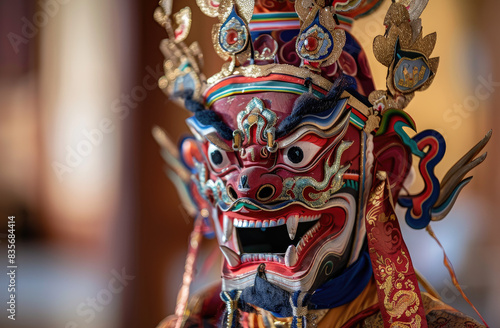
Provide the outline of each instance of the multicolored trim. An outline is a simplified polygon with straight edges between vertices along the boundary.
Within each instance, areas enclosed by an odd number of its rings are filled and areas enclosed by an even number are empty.
[[[340,25],[337,26],[347,31],[351,31],[353,24],[354,20],[348,17],[341,15],[337,13],[337,17],[339,21]]]
[[[409,147],[412,153],[413,154],[421,158],[425,157],[425,153],[419,149],[416,142],[405,132],[404,127],[410,127],[413,131],[417,131],[415,122],[408,113],[398,109],[389,109],[383,114],[381,123],[376,133],[376,137],[388,133],[396,133],[401,139],[404,144]]]
[[[294,12],[275,12],[273,13],[257,13],[252,16],[252,20],[249,24],[249,28],[251,32],[260,31],[271,31],[279,29],[280,30],[300,30],[300,21],[297,14]]]
[[[256,32],[280,30],[300,30],[300,21],[298,16],[296,12],[274,12],[272,13],[256,13],[252,16],[252,20],[249,24],[249,28],[251,32]],[[340,25],[337,26],[349,32],[352,28],[353,22],[354,20],[348,17],[341,15],[337,14]]]
[[[308,114],[304,115],[299,126],[308,125],[308,124],[316,126],[326,130],[330,128],[335,124],[339,124],[337,121],[342,115],[345,111],[346,105],[348,98],[344,98],[339,100],[334,108],[325,112],[316,114]]]
[[[394,109],[389,109],[383,113],[381,122],[376,134],[376,137],[386,133],[391,132],[395,130],[394,126],[395,126],[396,122],[401,121],[405,122],[405,126],[409,126],[412,130],[416,131],[416,125],[412,117],[407,113],[402,110]]]
[[[368,119],[366,115],[365,115],[360,111],[353,107],[348,104],[346,109],[351,111],[350,122],[359,129],[362,130],[365,126],[366,122]]]
[[[299,95],[311,91],[317,98],[322,98],[326,95],[328,91],[313,84],[308,87],[305,79],[295,77],[287,75],[277,74],[272,74],[266,77],[256,78],[251,78],[240,76],[228,78],[221,81],[208,90],[205,96],[205,104],[208,108],[216,101],[223,98],[238,94],[256,93],[263,92],[275,92],[290,93]]]
[[[407,208],[405,218],[408,225],[415,229],[423,229],[428,225],[432,218],[432,214],[433,208],[439,198],[440,192],[440,183],[434,172],[436,166],[442,159],[446,150],[446,144],[444,139],[440,133],[434,130],[425,130],[415,136],[412,140],[416,143],[417,147],[424,155],[420,160],[418,168],[425,184],[424,188],[419,194],[410,196],[400,197],[398,201],[401,206]]]

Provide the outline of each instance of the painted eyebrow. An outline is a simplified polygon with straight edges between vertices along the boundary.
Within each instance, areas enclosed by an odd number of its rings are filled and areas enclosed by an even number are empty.
[[[228,140],[232,140],[232,134],[233,130],[222,120],[218,114],[210,110],[202,110],[204,111],[199,111],[195,113],[194,118],[201,124],[205,126],[210,126],[214,128],[223,139]]]
[[[313,134],[321,138],[330,138],[339,135],[343,135],[346,133],[349,123],[350,115],[346,115],[339,120],[338,124],[335,124],[327,130],[324,130],[312,124],[307,124],[302,126],[293,132],[288,136],[278,141],[279,148],[281,149],[285,148],[298,141],[308,134]]]
[[[206,135],[204,135],[205,139],[218,148],[227,152],[232,152],[233,150],[231,147],[226,144],[226,143],[217,133],[213,132]]]
[[[316,135],[311,133],[312,134],[308,134],[297,140],[296,142],[307,142],[312,143],[317,145],[322,146],[326,143],[327,140]]]
[[[302,123],[303,117],[307,115],[315,115],[320,114],[337,107],[343,99],[342,96],[345,90],[350,87],[348,80],[342,75],[334,84],[331,89],[324,98],[318,98],[309,92],[307,93],[303,93],[295,102],[291,114],[280,123],[276,130],[276,138],[278,139],[284,136]]]

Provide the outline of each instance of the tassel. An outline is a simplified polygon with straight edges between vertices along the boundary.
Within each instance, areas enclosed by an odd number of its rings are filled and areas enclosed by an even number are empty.
[[[178,293],[175,314],[177,318],[175,325],[175,328],[183,328],[187,318],[186,312],[190,289],[190,288],[194,275],[194,269],[199,249],[203,236],[202,229],[203,231],[203,224],[205,216],[203,216],[206,210],[202,210],[201,214],[195,219],[194,228],[189,238],[189,245],[188,254],[186,258],[185,269],[183,276],[183,281],[182,286]]]
[[[226,305],[226,328],[236,328],[239,326],[238,309],[238,302],[242,292],[241,290],[233,290],[229,292],[225,291],[221,292],[220,296],[222,300]]]
[[[306,328],[307,324],[306,319],[308,312],[308,308],[307,304],[309,300],[310,296],[307,292],[295,291],[290,298],[290,302],[292,309],[293,315],[293,319],[291,328]]]

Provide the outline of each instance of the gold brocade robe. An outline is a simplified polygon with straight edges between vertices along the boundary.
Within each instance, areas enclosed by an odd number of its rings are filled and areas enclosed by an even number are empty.
[[[383,328],[384,324],[378,306],[378,300],[375,281],[372,279],[360,295],[351,302],[333,309],[321,310],[310,310],[307,319],[307,328]],[[422,293],[422,299],[426,313],[426,317],[429,328],[481,328],[485,327],[472,318],[465,315],[432,296],[426,293]],[[214,293],[218,293],[219,286],[194,296],[189,305],[189,315],[183,328],[206,327],[216,327],[220,325],[221,320],[215,317],[214,313],[203,313],[208,299],[213,299]],[[254,313],[242,313],[241,318],[241,327],[246,328],[291,328],[292,318],[277,318],[269,312],[256,307]],[[176,316],[169,316],[159,324],[157,328],[175,328]]]

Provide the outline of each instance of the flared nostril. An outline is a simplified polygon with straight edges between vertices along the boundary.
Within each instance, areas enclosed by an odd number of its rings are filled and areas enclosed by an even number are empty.
[[[238,184],[238,189],[241,191],[245,191],[251,188],[249,186],[248,183],[248,176],[246,175],[242,175],[240,179],[239,186]]]
[[[262,201],[266,201],[270,199],[274,196],[276,190],[274,186],[270,184],[266,184],[266,185],[261,186],[257,192],[256,196],[257,200]]]
[[[237,193],[231,185],[226,186],[227,194],[228,194],[232,201],[236,201],[238,199],[238,195]]]

